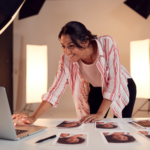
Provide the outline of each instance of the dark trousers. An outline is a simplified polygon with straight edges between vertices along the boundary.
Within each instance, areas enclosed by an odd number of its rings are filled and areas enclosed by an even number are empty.
[[[101,87],[93,87],[90,83],[90,90],[88,98],[88,102],[90,106],[90,114],[94,114],[97,113],[98,110],[103,100],[102,90]],[[131,118],[134,105],[136,97],[136,86],[133,80],[134,79],[128,79],[128,83],[129,95],[129,101],[128,105],[126,105],[122,112],[122,117],[125,118]],[[108,110],[104,118],[106,118],[109,110]],[[114,118],[117,118],[115,115]]]

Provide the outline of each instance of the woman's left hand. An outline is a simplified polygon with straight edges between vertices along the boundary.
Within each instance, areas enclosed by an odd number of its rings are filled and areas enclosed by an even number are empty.
[[[86,123],[98,121],[102,120],[104,117],[102,114],[97,113],[95,114],[91,114],[83,117],[80,121],[82,123]]]

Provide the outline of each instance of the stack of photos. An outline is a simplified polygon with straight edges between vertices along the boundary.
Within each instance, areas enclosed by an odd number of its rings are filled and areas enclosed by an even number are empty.
[[[135,145],[140,144],[140,143],[133,135],[132,136],[130,132],[100,132],[100,134],[102,137],[102,138],[106,144],[122,144]]]
[[[144,130],[139,130],[138,133],[146,138],[150,140],[150,131]]]
[[[88,141],[89,143],[88,138],[89,140],[88,133],[73,133],[63,132],[59,132],[57,136],[57,137],[52,144],[52,145],[57,146],[88,146]]]
[[[144,129],[146,128],[140,126],[139,125],[132,122],[124,122],[124,123],[137,130]]]
[[[62,122],[55,127],[59,128],[63,129],[61,128],[66,129],[70,129],[68,128],[75,129],[79,129],[79,130],[84,128],[85,124],[83,124],[78,121],[64,121]]]
[[[133,123],[138,125],[143,128],[148,129],[150,130],[150,120],[135,120],[137,121],[132,121]]]
[[[122,130],[123,129],[121,125],[117,122],[110,122],[106,121],[108,122],[104,121],[96,121],[95,123],[95,127],[96,129],[107,130]]]

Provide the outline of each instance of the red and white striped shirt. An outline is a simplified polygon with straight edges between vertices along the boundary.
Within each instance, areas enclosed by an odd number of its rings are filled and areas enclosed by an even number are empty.
[[[107,99],[112,101],[111,107],[112,111],[117,117],[121,118],[122,116],[122,111],[124,107],[128,104],[129,100],[129,94],[127,84],[127,78],[131,78],[129,74],[124,67],[120,64],[118,48],[114,40],[109,36],[101,36],[94,40],[96,40],[98,47],[98,51],[99,53],[96,65],[101,75],[102,90],[103,98]],[[58,104],[59,98],[64,92],[67,85],[69,84],[72,92],[72,94],[74,101],[77,114],[77,115],[79,119],[86,115],[90,114],[90,110],[88,102],[88,97],[90,89],[89,85],[81,76],[79,72],[79,65],[77,61],[73,63],[69,60],[68,56],[64,54],[59,62],[59,67],[57,72],[55,76],[55,79],[53,84],[50,88],[48,92],[42,95],[42,100],[44,100],[50,102],[55,108]]]

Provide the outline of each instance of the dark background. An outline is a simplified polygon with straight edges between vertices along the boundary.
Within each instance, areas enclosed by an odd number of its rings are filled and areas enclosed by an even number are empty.
[[[1,86],[5,87],[6,91],[10,106],[11,112],[12,114],[13,112],[13,22],[0,36],[0,86]]]

